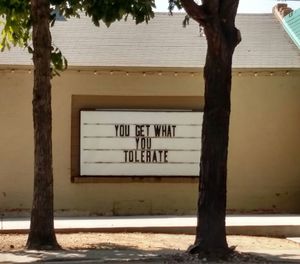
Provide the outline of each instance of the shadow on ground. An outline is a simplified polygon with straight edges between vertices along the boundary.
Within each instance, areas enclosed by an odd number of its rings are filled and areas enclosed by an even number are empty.
[[[216,263],[299,263],[299,253],[287,251],[277,252],[255,252],[241,253],[235,252],[231,259],[227,261],[209,261],[206,259],[199,259],[194,256],[190,256],[182,251],[167,248],[154,250],[142,250],[135,247],[121,245],[114,243],[100,243],[98,244],[90,244],[87,249],[82,249],[78,248],[55,251],[36,251],[30,250],[18,251],[0,252],[0,263],[29,263],[40,262],[53,264],[58,263],[66,263],[70,264],[81,263],[126,263],[130,262],[137,263]]]
[[[170,249],[153,251],[140,250],[136,247],[132,247],[110,243],[102,243],[100,244],[90,244],[88,249],[81,249],[79,248],[54,251],[38,251],[30,250],[18,251],[0,252],[0,263],[32,263],[36,262],[53,263],[110,263],[118,262],[119,263],[130,262],[135,262],[139,261],[146,262],[156,262],[163,259],[165,254],[179,253],[181,251],[175,251]]]

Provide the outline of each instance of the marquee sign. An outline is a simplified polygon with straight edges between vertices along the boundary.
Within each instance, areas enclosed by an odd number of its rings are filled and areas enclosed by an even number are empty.
[[[189,111],[98,111],[80,111],[80,176],[198,176],[199,172],[200,151],[201,143],[202,113]]]

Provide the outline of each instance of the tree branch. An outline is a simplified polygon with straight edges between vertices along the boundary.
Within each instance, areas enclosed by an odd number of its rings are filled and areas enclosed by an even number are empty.
[[[209,14],[214,16],[218,15],[219,9],[219,7],[222,2],[226,2],[227,1],[219,0],[202,0],[202,6],[207,10]]]
[[[202,25],[204,25],[206,22],[208,18],[208,14],[206,12],[203,6],[204,5],[199,5],[192,0],[181,0],[181,3],[183,7],[189,16]]]
[[[230,34],[235,44],[237,45],[240,43],[241,39],[241,34],[239,30],[235,27],[235,20],[239,3],[239,0],[229,0],[225,1],[220,1],[220,20],[223,25],[224,29],[228,32],[232,32]]]

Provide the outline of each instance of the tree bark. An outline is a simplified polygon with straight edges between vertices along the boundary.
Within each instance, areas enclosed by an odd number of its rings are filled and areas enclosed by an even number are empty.
[[[51,51],[51,36],[49,28],[49,0],[31,0],[31,11],[33,27],[33,55],[34,69],[33,106],[34,140],[34,179],[33,202],[31,216],[30,230],[27,242],[27,248],[32,249],[55,249],[59,248],[56,238],[54,230],[53,199],[53,179],[52,156],[52,122],[51,99],[51,71],[50,67]]]
[[[208,41],[208,48],[205,69],[204,68],[205,88],[205,102],[202,133],[202,149],[200,167],[200,175],[198,209],[198,220],[195,245],[201,250],[208,252],[224,252],[228,251],[228,247],[226,239],[225,220],[226,211],[227,177],[227,162],[230,107],[231,75],[232,47],[224,41],[221,32],[214,32],[214,41]],[[210,36],[211,32],[206,31],[207,36]]]
[[[202,132],[202,145],[200,165],[199,193],[198,206],[196,237],[194,245],[190,247],[188,251],[193,254],[195,253],[207,255],[221,256],[230,253],[226,238],[226,228],[225,224],[226,210],[227,180],[227,162],[229,134],[229,128],[231,104],[230,102],[231,84],[232,57],[235,48],[240,41],[240,33],[235,27],[234,23],[238,4],[238,0],[203,0],[203,5],[197,8],[190,4],[191,0],[181,0],[182,3],[188,14],[192,14],[193,18],[204,27],[204,31],[207,39],[207,51],[206,62],[204,70],[205,88],[205,101]]]

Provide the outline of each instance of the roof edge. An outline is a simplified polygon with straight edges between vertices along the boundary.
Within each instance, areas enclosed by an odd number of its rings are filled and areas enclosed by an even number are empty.
[[[280,3],[282,4],[278,4],[273,7],[273,13],[282,26],[283,28],[297,48],[300,49],[300,35],[298,32],[297,34],[297,29],[300,25],[299,19],[300,17],[300,9],[295,10],[295,11],[286,4]]]

